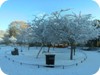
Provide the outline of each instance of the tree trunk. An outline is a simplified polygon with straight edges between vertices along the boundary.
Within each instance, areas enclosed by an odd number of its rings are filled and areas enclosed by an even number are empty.
[[[70,56],[70,60],[73,60],[73,45],[71,43],[71,49]]]
[[[76,47],[75,43],[73,47],[74,51],[74,56],[76,53]]]
[[[42,45],[36,57],[37,59],[39,55],[42,50],[43,46],[44,45]]]

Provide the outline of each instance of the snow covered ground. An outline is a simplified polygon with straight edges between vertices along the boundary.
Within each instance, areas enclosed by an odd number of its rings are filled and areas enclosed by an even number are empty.
[[[100,52],[94,51],[83,51],[86,53],[87,57],[87,58],[83,63],[79,63],[76,67],[76,65],[68,66],[63,69],[62,67],[49,68],[43,67],[34,66],[33,64],[45,65],[45,53],[43,53],[41,52],[38,59],[35,58],[37,53],[40,48],[31,48],[29,52],[27,49],[27,47],[23,47],[24,52],[21,52],[19,56],[14,56],[10,55],[10,51],[13,50],[14,47],[8,46],[4,47],[6,46],[1,46],[0,53],[0,66],[3,72],[4,72],[9,75],[92,75],[97,72],[100,66]],[[54,53],[56,54],[55,59],[56,59],[55,61],[55,65],[69,65],[74,64],[79,62],[84,59],[84,54],[80,52],[79,48],[78,50],[75,57],[74,56],[74,60],[72,61],[69,60],[69,49],[68,51],[65,47],[65,49],[54,49],[56,50],[51,49],[50,53]],[[20,64],[19,62],[26,63],[27,63],[27,65],[25,64]],[[42,49],[45,51],[46,51],[47,48]],[[21,48],[19,47],[18,47],[19,49]],[[14,63],[13,61],[14,59]],[[18,62],[16,62],[17,60]],[[6,56],[8,57],[5,57]],[[11,59],[8,59],[9,58]]]

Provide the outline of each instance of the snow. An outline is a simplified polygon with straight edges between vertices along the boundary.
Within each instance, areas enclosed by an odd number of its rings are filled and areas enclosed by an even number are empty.
[[[33,64],[45,65],[45,55],[50,54],[55,54],[55,59],[58,59],[55,61],[55,65],[62,65],[62,66],[64,65],[69,66],[67,65],[77,64],[75,63],[82,61],[80,60],[84,60],[85,57],[84,54],[83,54],[79,52],[77,52],[76,56],[75,56],[73,61],[70,61],[69,57],[70,55],[69,54],[69,50],[65,49],[67,50],[57,49],[54,51],[50,50],[52,51],[49,53],[45,53],[41,52],[41,55],[40,53],[38,60],[36,57],[37,52],[38,54],[38,50],[34,50],[33,48],[33,50],[21,52],[19,56],[14,56],[10,55],[9,51],[7,54],[8,54],[7,57],[12,59],[13,61],[14,59],[20,62],[28,63]],[[27,61],[26,59],[27,57]],[[67,53],[64,53],[65,52]]]
[[[30,48],[29,52],[27,48],[28,47],[23,47],[23,51],[22,53],[21,51],[19,56],[14,56],[10,55],[10,51],[12,51],[14,47],[8,46],[0,46],[1,50],[0,48],[0,64],[1,70],[5,73],[9,75],[91,75],[95,74],[98,70],[100,66],[100,53],[96,51],[83,51],[85,54],[86,52],[87,58],[83,63],[80,63],[76,66],[77,65],[67,66],[65,68],[61,67],[49,68],[41,66],[40,67],[32,65],[35,64],[45,65],[45,53],[41,52],[38,59],[35,58],[37,53],[40,48],[34,48],[36,47]],[[50,53],[54,53],[56,54],[56,58],[54,59],[56,59],[55,63],[56,61],[55,65],[64,65],[69,64],[67,65],[79,62],[83,59],[84,55],[84,54],[79,51],[81,51],[80,48],[77,48],[77,52],[76,57],[73,58],[76,59],[71,61],[68,59],[69,54],[67,53],[70,51],[66,49],[68,48],[56,48],[55,50],[51,49]],[[28,64],[26,65],[27,64],[22,64],[18,63],[19,62],[23,62]],[[46,51],[47,48],[43,48],[43,51]],[[20,47],[17,48],[20,49]],[[10,58],[10,60],[7,59]],[[13,58],[14,62],[12,60]],[[64,60],[67,59],[67,61]],[[18,62],[16,62],[17,60]],[[5,57],[6,56],[8,57]]]

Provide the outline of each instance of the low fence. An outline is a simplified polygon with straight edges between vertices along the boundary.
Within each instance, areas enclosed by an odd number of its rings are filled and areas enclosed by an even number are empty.
[[[47,67],[59,68],[57,67],[64,69],[67,67],[76,66],[77,66],[82,63],[87,59],[87,57],[86,53],[80,50],[78,51],[81,52],[84,56],[84,58],[81,58],[83,59],[78,62],[74,63],[70,65],[46,65],[36,64],[32,64],[19,61],[13,59],[8,56],[7,52],[6,52],[5,58],[14,63],[20,64],[21,65],[25,65],[37,67],[38,68],[45,67],[49,66]]]

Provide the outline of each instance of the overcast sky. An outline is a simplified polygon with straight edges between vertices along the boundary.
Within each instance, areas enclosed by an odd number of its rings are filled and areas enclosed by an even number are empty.
[[[33,17],[32,15],[37,15],[41,13],[46,13],[50,14],[52,12],[57,10],[71,8],[71,12],[79,13],[81,10],[82,14],[92,14],[93,17],[99,19],[100,19],[100,9],[98,5],[94,2],[91,0],[9,0],[3,4],[0,9],[0,30],[3,29],[3,30],[7,29],[9,24],[13,21],[18,20],[23,20],[27,22],[27,21],[31,21]]]

